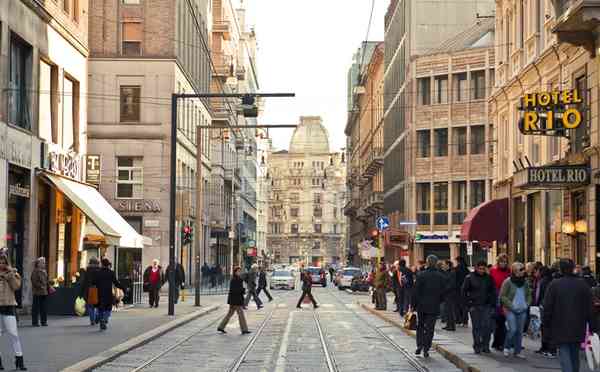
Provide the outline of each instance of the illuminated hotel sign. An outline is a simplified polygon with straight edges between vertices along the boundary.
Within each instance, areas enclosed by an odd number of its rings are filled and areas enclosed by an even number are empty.
[[[518,124],[520,132],[525,135],[537,135],[566,136],[566,130],[578,128],[583,120],[583,116],[580,110],[574,107],[567,107],[567,105],[576,105],[584,102],[578,90],[568,90],[566,91],[557,91],[525,94],[522,98],[522,107],[520,108],[524,113]]]

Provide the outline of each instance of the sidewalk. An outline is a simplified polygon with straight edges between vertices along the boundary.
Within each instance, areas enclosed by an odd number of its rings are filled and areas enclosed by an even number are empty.
[[[108,330],[100,333],[99,328],[90,326],[88,317],[65,317],[53,316],[48,319],[49,327],[32,328],[30,316],[20,317],[19,326],[19,333],[23,346],[25,363],[29,370],[35,372],[43,372],[58,371],[89,357],[102,352],[128,340],[185,315],[215,305],[223,305],[226,301],[226,296],[206,296],[201,298],[201,308],[193,307],[194,301],[194,296],[186,296],[186,301],[175,305],[175,317],[168,317],[167,312],[167,296],[161,296],[160,308],[150,309],[147,304],[143,304],[113,312]],[[14,368],[14,356],[7,337],[0,337],[0,351],[5,369],[10,370]]]
[[[473,350],[471,328],[458,327],[455,332],[442,331],[443,323],[437,321],[434,342],[434,348],[445,357],[464,371],[481,372],[495,371],[510,372],[526,372],[549,371],[553,370],[560,371],[559,359],[549,359],[534,353],[540,346],[540,340],[533,340],[528,337],[523,338],[524,351],[521,353],[527,357],[524,361],[513,357],[506,357],[501,353],[495,351],[491,354],[484,354],[476,355]],[[402,328],[403,321],[398,313],[393,312],[393,299],[388,298],[388,311],[376,311],[370,301],[359,297],[358,302],[369,311],[390,323]],[[582,359],[580,372],[589,372],[586,361]],[[414,337],[416,332],[404,330]]]

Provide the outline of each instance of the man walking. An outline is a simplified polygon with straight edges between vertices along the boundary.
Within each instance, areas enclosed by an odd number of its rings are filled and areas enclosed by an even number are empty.
[[[398,274],[399,290],[399,312],[402,317],[408,310],[410,306],[412,297],[412,293],[414,285],[414,274],[406,265],[406,260],[402,259],[399,262]]]
[[[467,276],[464,281],[462,288],[462,295],[465,299],[467,307],[470,309],[470,314],[472,322],[473,347],[476,354],[483,352],[490,353],[490,342],[492,327],[492,316],[495,312],[496,302],[496,291],[494,283],[487,271],[487,266],[484,261],[480,261],[476,265],[475,271]]]
[[[455,268],[456,276],[456,282],[459,292],[462,287],[465,279],[470,272],[463,256],[457,256],[455,259],[456,264]],[[469,326],[468,325],[468,318],[469,308],[466,302],[466,299],[460,294],[458,298],[457,309],[457,323],[461,324],[465,327]]]
[[[260,295],[261,291],[264,291],[267,296],[269,300],[270,303],[273,299],[270,293],[267,288],[267,279],[265,270],[263,266],[261,266],[260,269],[258,281],[257,296],[258,298]]]
[[[579,353],[580,345],[584,341],[586,333],[586,325],[590,321],[592,302],[590,289],[585,281],[574,275],[575,264],[571,259],[561,259],[559,265],[562,278],[552,281],[544,298],[543,323],[548,326],[545,336],[552,344],[557,346],[561,368],[563,372],[578,372],[580,363]]]
[[[496,289],[496,295],[498,299],[499,297],[500,290],[504,282],[511,274],[510,268],[508,266],[508,256],[505,254],[500,254],[496,260],[496,265],[490,271],[490,275],[494,282]],[[506,335],[506,319],[499,303],[497,301],[495,319],[495,328],[492,346],[495,349],[503,352]]]
[[[429,255],[426,260],[426,268],[417,275],[416,286],[413,297],[413,304],[417,311],[417,348],[415,354],[420,355],[422,351],[424,357],[428,358],[434,334],[436,320],[440,313],[440,305],[446,290],[446,280],[442,273],[438,271],[437,266],[438,258],[434,255]]]
[[[457,285],[456,273],[452,265],[452,261],[448,260],[444,266],[445,270],[443,273],[446,277],[446,293],[444,299],[445,305],[446,325],[443,329],[447,331],[456,331],[456,325],[460,293],[460,289]]]
[[[258,296],[256,291],[257,289],[257,274],[258,266],[257,264],[253,264],[250,271],[246,275],[246,283],[248,291],[245,301],[245,307],[247,307],[249,303],[251,298],[253,298],[257,306],[257,309],[261,309],[263,307],[262,302]]]
[[[296,307],[300,309],[302,302],[307,295],[311,301],[315,310],[318,308],[316,301],[312,295],[311,291],[312,289],[312,282],[311,275],[308,271],[304,271],[301,273],[302,289],[302,294],[298,302]]]

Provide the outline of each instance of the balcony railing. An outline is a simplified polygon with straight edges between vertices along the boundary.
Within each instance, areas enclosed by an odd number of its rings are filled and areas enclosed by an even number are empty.
[[[223,34],[223,38],[226,40],[230,40],[231,36],[231,25],[230,21],[226,20],[215,20],[213,23],[213,32]]]
[[[368,196],[367,201],[367,208],[370,212],[374,214],[378,214],[383,208],[383,203],[384,199],[383,194],[382,192],[373,192]]]
[[[362,165],[362,169],[361,173],[362,177],[367,178],[367,179],[371,178],[377,174],[377,171],[383,167],[384,162],[383,151],[383,147],[373,147],[369,152],[365,160]]]
[[[348,202],[344,207],[344,215],[349,216],[355,216],[358,208],[360,207],[360,199],[358,198],[353,198],[348,201]]]

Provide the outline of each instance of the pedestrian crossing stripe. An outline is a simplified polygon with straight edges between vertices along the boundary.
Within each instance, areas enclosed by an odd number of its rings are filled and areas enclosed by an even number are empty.
[[[321,307],[326,308],[331,308],[336,306],[333,304],[322,304]]]
[[[288,306],[289,305],[285,304],[281,303],[283,304],[278,304],[277,307],[280,308],[287,308]]]

